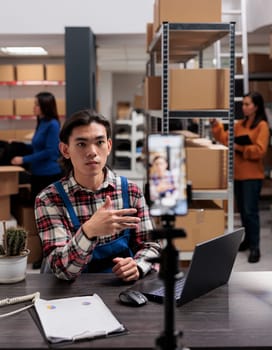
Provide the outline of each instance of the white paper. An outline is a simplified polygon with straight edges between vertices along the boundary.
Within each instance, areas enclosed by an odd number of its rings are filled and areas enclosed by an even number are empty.
[[[110,333],[115,332],[121,332],[125,330],[124,326],[118,322],[118,321],[100,297],[96,294],[91,296],[75,297],[50,300],[38,299],[34,304],[47,339],[51,342],[72,341],[87,338],[94,338],[100,336],[106,336]]]

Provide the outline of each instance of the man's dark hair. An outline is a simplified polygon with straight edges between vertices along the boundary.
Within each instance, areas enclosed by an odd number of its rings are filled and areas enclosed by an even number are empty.
[[[100,124],[104,126],[106,131],[107,139],[111,138],[111,126],[109,121],[103,116],[94,111],[90,110],[82,110],[75,113],[69,118],[65,121],[61,129],[60,134],[60,141],[68,145],[69,143],[69,139],[71,135],[74,128],[82,126],[87,126],[91,124],[91,123],[95,123]],[[66,159],[61,154],[60,160],[60,164],[67,176],[73,169],[73,167],[70,159]]]

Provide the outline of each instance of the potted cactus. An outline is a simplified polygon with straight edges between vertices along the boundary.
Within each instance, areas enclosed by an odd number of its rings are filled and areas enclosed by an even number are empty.
[[[25,279],[26,274],[27,262],[27,258],[30,252],[26,247],[27,241],[27,232],[24,228],[20,227],[14,227],[6,228],[5,221],[3,224],[4,231],[2,239],[2,244],[0,244],[0,283],[13,283],[18,282]]]

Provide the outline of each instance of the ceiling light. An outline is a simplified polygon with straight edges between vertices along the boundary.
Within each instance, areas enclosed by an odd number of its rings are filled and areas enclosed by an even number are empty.
[[[40,47],[2,47],[0,50],[2,52],[9,55],[48,55],[48,53],[44,48]]]

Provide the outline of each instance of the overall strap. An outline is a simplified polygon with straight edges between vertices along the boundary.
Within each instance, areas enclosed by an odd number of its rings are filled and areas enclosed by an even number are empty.
[[[62,185],[60,181],[55,181],[54,184],[58,191],[68,211],[73,224],[76,229],[80,228],[80,223],[76,214],[69,198]],[[123,208],[130,208],[129,204],[128,187],[128,182],[126,177],[120,176],[121,180],[122,195],[123,203]]]
[[[77,229],[80,227],[80,223],[76,214],[69,198],[62,185],[60,181],[55,181],[54,184],[58,191],[68,211],[73,224],[76,229]]]
[[[123,203],[123,208],[126,209],[130,208],[128,192],[128,181],[126,177],[122,176],[120,176],[121,180],[122,195]]]

